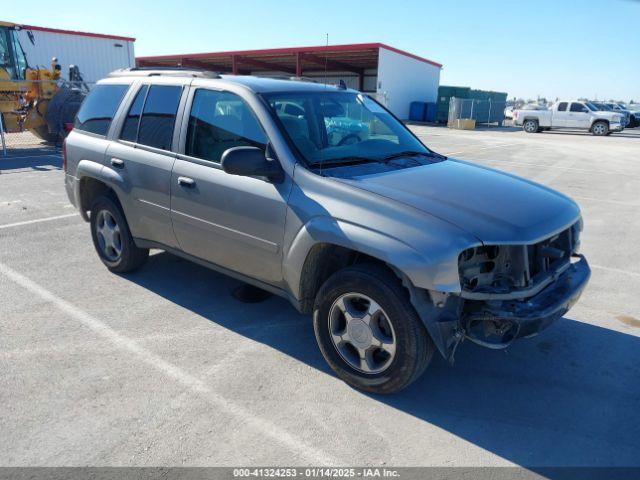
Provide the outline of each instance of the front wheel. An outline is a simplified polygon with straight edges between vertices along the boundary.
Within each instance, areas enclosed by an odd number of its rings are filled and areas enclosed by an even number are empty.
[[[529,119],[530,120],[525,120],[523,124],[523,130],[528,133],[536,133],[540,131],[539,127],[539,123],[537,120]]]
[[[593,124],[593,125],[591,129],[593,135],[598,136],[605,136],[609,134],[609,126],[606,122],[602,121],[598,121]]]
[[[434,352],[434,345],[423,324],[409,300],[407,292],[395,275],[376,265],[357,265],[342,269],[328,279],[317,294],[314,307],[314,328],[317,341],[325,359],[338,376],[353,387],[372,393],[388,394],[401,390],[417,379],[426,368]]]

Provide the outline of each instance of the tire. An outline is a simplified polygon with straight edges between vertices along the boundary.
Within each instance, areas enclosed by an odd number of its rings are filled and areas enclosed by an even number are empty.
[[[353,387],[370,393],[387,394],[396,392],[408,386],[424,372],[434,353],[435,347],[421,320],[410,302],[408,293],[395,275],[377,265],[364,264],[345,268],[335,273],[322,285],[315,299],[313,321],[316,338],[323,356],[329,365],[340,378]],[[381,342],[385,347],[365,345]],[[368,317],[369,309],[378,312]],[[364,355],[358,355],[358,349],[366,351]],[[351,322],[346,322],[348,309]],[[369,329],[363,327],[363,322],[369,325]],[[380,309],[372,307],[376,303]],[[347,307],[344,311],[339,305]],[[364,356],[367,360],[360,360]]]
[[[95,249],[102,261],[109,270],[115,273],[123,273],[132,271],[143,265],[148,258],[149,250],[140,248],[135,245],[125,218],[120,206],[111,196],[101,196],[94,201],[91,208],[90,219],[91,233]]]
[[[595,121],[591,128],[591,133],[596,136],[605,136],[609,134],[609,126],[607,122],[603,121]]]
[[[59,139],[58,135],[53,133],[49,132],[49,129],[47,125],[43,125],[36,127],[32,127],[30,130],[34,135],[48,143],[58,143]]]
[[[522,127],[525,132],[530,133],[537,133],[541,131],[539,126],[539,122],[536,120],[532,119],[528,119],[523,122],[523,126]]]

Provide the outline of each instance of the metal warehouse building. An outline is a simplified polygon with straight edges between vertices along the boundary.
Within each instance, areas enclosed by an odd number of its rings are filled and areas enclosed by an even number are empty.
[[[381,43],[358,44],[269,49],[139,57],[135,60],[138,66],[179,66],[210,69],[221,73],[246,74],[265,76],[297,76],[336,84],[342,79],[348,86],[373,95],[401,119],[408,119],[411,101],[436,102],[440,76],[441,64]]]
[[[59,62],[62,67],[63,77],[67,77],[69,65],[74,65],[78,66],[86,82],[94,82],[104,77],[112,71],[121,68],[133,67],[135,63],[134,44],[135,38],[104,34],[81,32],[29,25],[22,25],[19,34],[19,40],[25,52],[29,65],[33,67],[38,66],[50,67],[52,58],[57,57]]]

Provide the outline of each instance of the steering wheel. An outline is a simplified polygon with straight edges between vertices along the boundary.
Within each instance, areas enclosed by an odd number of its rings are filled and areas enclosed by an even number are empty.
[[[351,145],[361,142],[361,140],[359,136],[355,134],[349,134],[344,137],[338,142],[338,146]]]

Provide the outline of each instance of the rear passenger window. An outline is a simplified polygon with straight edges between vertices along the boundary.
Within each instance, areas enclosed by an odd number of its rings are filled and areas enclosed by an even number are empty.
[[[95,86],[89,95],[83,102],[81,107],[76,116],[74,128],[84,131],[101,135],[106,135],[117,109],[129,86],[127,85],[119,85],[103,84]]]
[[[170,150],[177,110],[179,104],[182,91],[182,86],[172,86],[154,85],[149,88],[138,130],[138,138],[137,143],[165,150]]]
[[[195,92],[189,120],[185,150],[185,154],[191,156],[219,163],[222,155],[229,148],[240,146],[256,146],[260,148],[265,148],[267,141],[266,136],[249,106],[238,96],[229,92],[224,92],[200,89]]]
[[[558,111],[566,111],[568,103],[566,102],[561,102],[558,107]]]
[[[133,142],[137,142],[137,138],[139,122],[143,107],[145,98],[148,90],[148,86],[144,85],[139,90],[127,114],[120,136],[121,139]]]

